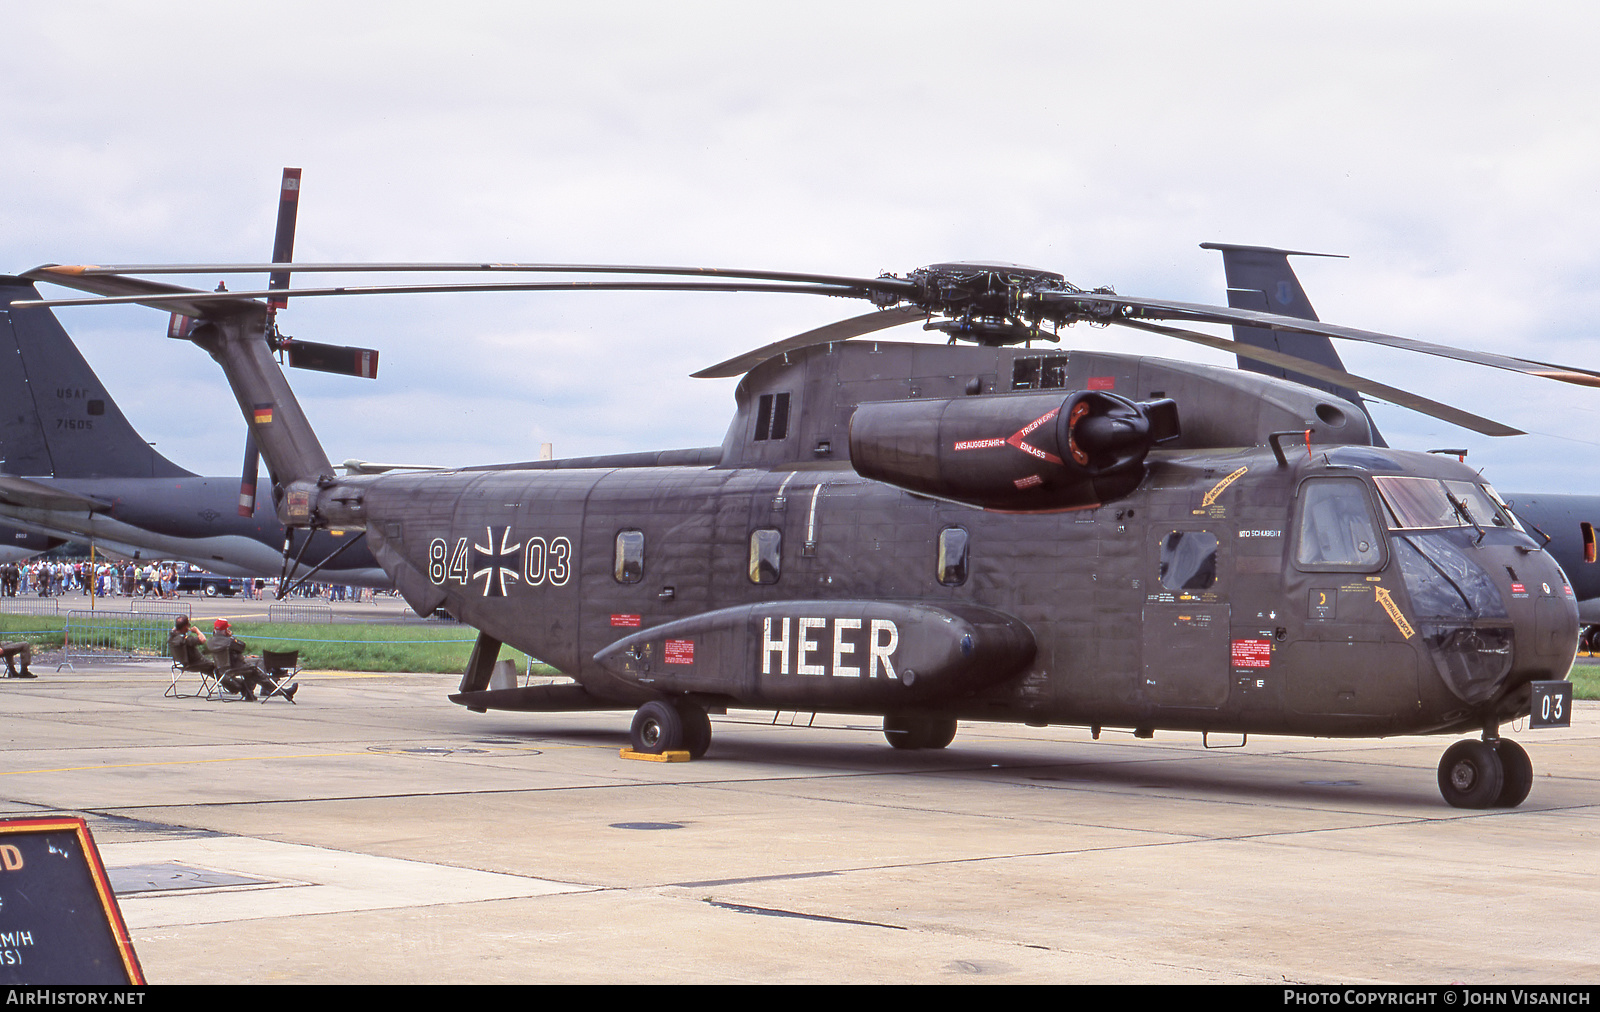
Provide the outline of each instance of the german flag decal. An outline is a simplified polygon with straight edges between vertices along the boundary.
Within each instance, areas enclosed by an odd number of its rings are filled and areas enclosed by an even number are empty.
[[[273,406],[271,402],[255,404],[253,410],[253,420],[257,425],[271,424],[273,416]]]

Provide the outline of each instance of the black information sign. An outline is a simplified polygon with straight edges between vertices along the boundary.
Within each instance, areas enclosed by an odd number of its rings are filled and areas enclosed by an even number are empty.
[[[1530,728],[1570,727],[1573,695],[1573,684],[1568,681],[1532,681],[1531,685],[1531,699]]]
[[[84,820],[73,818],[0,820],[0,985],[77,984],[144,984],[143,975],[99,856]]]

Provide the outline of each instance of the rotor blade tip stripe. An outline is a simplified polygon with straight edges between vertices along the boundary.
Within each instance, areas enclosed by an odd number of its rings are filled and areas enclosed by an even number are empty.
[[[1544,370],[1546,371],[1530,371],[1531,375],[1565,382],[1580,385],[1595,387],[1600,387],[1600,376],[1580,372]]]

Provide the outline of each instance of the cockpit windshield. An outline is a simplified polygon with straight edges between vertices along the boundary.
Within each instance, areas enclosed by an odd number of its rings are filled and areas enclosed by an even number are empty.
[[[1520,529],[1512,518],[1501,507],[1496,496],[1486,487],[1470,481],[1415,477],[1375,476],[1374,480],[1384,504],[1388,525],[1391,530],[1430,529],[1477,526]]]

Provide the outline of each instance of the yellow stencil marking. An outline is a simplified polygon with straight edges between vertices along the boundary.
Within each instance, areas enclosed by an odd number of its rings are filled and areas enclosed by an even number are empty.
[[[1248,467],[1241,467],[1226,477],[1214,487],[1203,497],[1201,505],[1204,508],[1211,506],[1214,502],[1227,487],[1247,472]]]
[[[1381,586],[1374,587],[1379,602],[1405,639],[1409,639],[1414,635],[1414,631],[1403,615],[1399,607],[1394,603],[1391,593]]]

